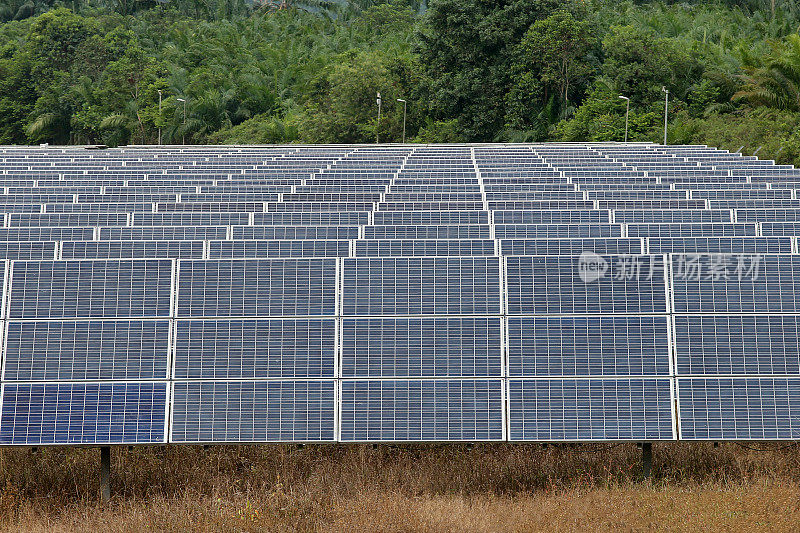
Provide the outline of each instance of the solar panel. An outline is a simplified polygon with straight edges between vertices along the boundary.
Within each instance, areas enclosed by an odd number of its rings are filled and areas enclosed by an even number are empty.
[[[170,323],[166,320],[83,320],[79,321],[9,321],[7,327],[3,381],[106,380],[141,380],[166,379],[168,366]]]
[[[509,441],[583,441],[670,440],[675,438],[672,405],[672,388],[669,378],[629,378],[625,379],[508,379],[509,412]]]
[[[423,256],[487,256],[495,255],[495,244],[493,240],[465,240],[361,240],[355,241],[355,256],[360,257]]]
[[[4,383],[2,387],[2,417],[0,421],[0,444],[9,445],[85,444],[145,444],[166,442],[166,424],[167,384],[163,382],[121,382],[75,383]]]
[[[199,259],[203,258],[203,241],[185,241],[70,241],[61,243],[60,254],[60,259],[137,259],[142,258]]]
[[[671,282],[674,301],[673,305],[675,313],[790,313],[800,311],[800,256],[787,255],[707,254],[676,254],[671,257]]]
[[[8,299],[10,303],[8,313],[9,318],[86,318],[169,317],[171,313],[172,281],[172,260],[65,260],[61,261],[17,261],[12,264]]]
[[[298,380],[271,380],[267,381],[176,381],[173,385],[170,442],[187,443],[198,443],[293,442],[333,441],[335,437],[335,382],[331,380],[302,381]]]
[[[800,438],[800,378],[775,377],[707,378],[677,378],[677,391],[680,426],[680,438],[686,440],[793,440]]]
[[[177,316],[192,317],[315,316],[336,314],[336,259],[249,259],[221,260],[180,261],[178,267]]]
[[[675,316],[675,338],[676,366],[678,375],[735,375],[800,374],[800,317],[791,315],[721,315],[717,316],[693,315],[694,316]]]
[[[597,316],[593,317],[508,317],[508,354],[509,376],[516,377],[601,376],[639,376],[670,375],[668,320],[666,316]]]
[[[503,388],[501,379],[474,379],[452,380],[430,379],[426,380],[341,380],[341,441],[487,441],[503,439]]]
[[[622,237],[622,226],[613,224],[500,224],[495,226],[495,236],[499,239],[524,239],[563,238],[579,239],[583,238]]]
[[[419,377],[485,377],[502,375],[502,330],[500,317],[484,318],[462,317],[443,318],[358,318],[342,320],[342,363],[341,376],[346,377],[392,377],[396,378]]]
[[[729,254],[782,253],[792,253],[792,240],[788,237],[679,237],[675,238],[665,237],[647,238],[647,252],[653,254],[666,254],[675,253],[679,254],[696,253],[725,253]]]
[[[236,241],[209,241],[209,259],[228,258],[285,258],[322,257],[349,257],[350,242],[346,240],[240,240]]]
[[[500,266],[497,258],[472,257],[468,258],[370,258],[342,259],[343,269],[342,292],[342,315],[395,315],[500,314]]]
[[[250,319],[246,320],[180,320],[176,322],[174,377],[178,379],[234,379],[335,377],[336,343],[336,323],[334,319]]]
[[[0,259],[17,260],[34,260],[55,259],[56,249],[56,242],[4,242],[0,241]]]
[[[615,313],[630,314],[667,313],[667,294],[664,257],[652,255],[602,256],[591,253],[578,256],[534,256],[506,257],[506,312],[510,315]]]
[[[578,255],[588,251],[598,254],[643,254],[643,240],[638,238],[589,238],[567,239],[541,238],[543,239],[504,239],[500,241],[500,249],[501,255]]]

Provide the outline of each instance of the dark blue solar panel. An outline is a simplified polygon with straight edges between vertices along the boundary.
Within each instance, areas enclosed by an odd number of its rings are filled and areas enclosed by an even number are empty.
[[[176,323],[174,378],[179,379],[229,379],[334,377],[336,352],[335,336],[336,324],[334,319],[289,320],[275,319],[251,319],[247,320],[181,320]]]
[[[737,221],[742,222],[763,222],[767,223],[784,222],[795,222],[800,221],[800,209],[768,209],[736,209],[736,213]]]
[[[94,230],[90,227],[32,227],[30,228],[0,228],[0,241],[57,241],[80,240],[92,240],[94,236]]]
[[[628,237],[719,237],[752,236],[758,235],[755,223],[739,223],[679,224],[662,223],[658,224],[628,224],[627,229]]]
[[[58,226],[76,227],[85,226],[126,226],[128,223],[128,215],[123,213],[11,213],[8,226],[11,227],[35,227]]]
[[[254,213],[254,225],[300,226],[302,225],[319,226],[351,226],[364,225],[368,224],[369,218],[369,213],[361,211],[362,212],[316,212],[258,213]]]
[[[495,245],[493,240],[369,240],[355,240],[355,256],[360,257],[423,256],[478,256],[495,255]]]
[[[599,316],[595,317],[508,317],[508,343],[509,375],[524,377],[642,375],[640,376],[670,375],[668,331],[668,320],[666,316],[616,317]]]
[[[386,225],[382,226],[364,226],[364,238],[369,239],[395,240],[400,239],[490,239],[491,231],[489,225],[453,225],[405,226]]]
[[[675,316],[675,342],[677,371],[679,375],[721,375],[800,374],[800,317],[788,315],[730,316]]]
[[[507,314],[624,313],[628,314],[663,313],[667,311],[666,286],[663,257],[643,255],[635,256],[600,256],[590,252],[579,256],[534,256],[506,258]]]
[[[161,226],[149,227],[141,226],[139,227],[106,227],[100,229],[100,240],[124,241],[139,240],[212,240],[225,239],[227,235],[227,227],[221,226]],[[91,231],[88,237],[70,240],[92,240]]]
[[[86,444],[120,444],[165,443],[167,383],[106,382],[102,383],[75,383],[3,384],[2,419],[0,423],[0,443],[7,445]]]
[[[583,238],[622,237],[622,226],[613,224],[526,224],[504,225],[495,225],[495,237],[499,239],[530,239],[553,238],[567,238],[578,239]]]
[[[230,381],[216,382],[210,381],[176,382],[174,386],[170,442],[280,442],[333,441],[335,437],[335,382],[331,380],[305,381],[274,380],[270,381]]]
[[[3,380],[7,381],[106,380],[166,379],[167,375],[169,348],[170,324],[165,320],[84,320],[67,322],[53,321],[42,321],[8,322]]]
[[[470,441],[501,440],[503,436],[503,405],[502,380],[496,379],[470,380],[342,380],[341,385],[341,441]]]
[[[371,258],[343,259],[342,309],[344,315],[492,314],[500,314],[500,266],[497,258]]]
[[[493,220],[495,224],[587,224],[610,223],[610,212],[606,210],[561,210],[539,211],[530,210],[526,211],[493,211]]]
[[[55,259],[56,242],[6,242],[0,241],[0,259],[17,260],[36,260]]]
[[[641,209],[637,210],[614,210],[614,223],[640,224],[647,223],[653,224],[672,223],[717,223],[732,222],[731,214],[731,210],[684,209],[680,210],[648,210]]]
[[[688,237],[668,238],[647,238],[648,253],[654,254],[677,253],[683,254],[690,253],[724,253],[728,254],[765,253],[791,253],[792,249],[790,237]]]
[[[236,241],[210,241],[209,246],[209,259],[226,258],[292,258],[315,257],[349,257],[350,242],[346,240],[240,240]]]
[[[676,313],[789,313],[800,311],[800,256],[789,255],[703,254],[674,254],[671,259],[672,284],[674,302],[673,306]]]
[[[489,223],[489,213],[486,211],[380,211],[374,213],[374,224],[379,225],[396,225],[401,226],[424,225],[476,225]]]
[[[152,258],[189,259],[201,259],[203,255],[203,241],[184,241],[70,241],[61,243],[61,259],[77,259]]]
[[[589,238],[567,239],[553,239],[543,238],[541,239],[504,239],[500,241],[501,255],[578,255],[584,252],[592,252],[598,254],[643,254],[643,246],[642,239],[636,238]]]
[[[508,381],[509,409],[509,441],[584,441],[607,440],[674,440],[671,379],[635,378],[631,379],[512,379]]]
[[[266,240],[287,239],[298,240],[302,239],[325,240],[338,240],[357,239],[359,235],[359,228],[354,226],[242,226],[235,226],[232,232],[232,239],[237,240]]]
[[[800,438],[800,378],[763,378],[681,378],[677,380],[680,438],[687,440],[738,440],[761,439],[795,440]]]
[[[133,213],[133,226],[214,226],[237,225],[245,225],[249,224],[249,213],[243,213],[226,212],[210,213],[198,213],[175,212],[171,213]]]
[[[342,323],[342,367],[341,372],[343,377],[474,377],[502,375],[502,346],[501,321],[499,317],[489,318],[426,318],[422,319],[370,318],[344,319]]]
[[[134,317],[170,317],[172,260],[147,260],[95,261],[66,260],[62,261],[15,261],[11,270],[9,318],[101,318]]]
[[[236,260],[180,261],[178,275],[177,308],[178,315],[187,317],[244,316],[312,316],[336,314],[336,259],[243,259]]]

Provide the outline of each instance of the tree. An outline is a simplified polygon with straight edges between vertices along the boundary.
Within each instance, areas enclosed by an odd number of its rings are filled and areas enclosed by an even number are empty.
[[[576,99],[582,96],[588,79],[593,70],[589,55],[595,43],[589,22],[576,20],[569,12],[561,10],[543,20],[535,22],[525,34],[516,51],[517,62],[514,66],[515,82],[506,99],[507,107],[506,123],[509,128],[516,130],[525,130],[537,125],[540,131],[537,140],[546,134],[546,127],[555,119],[565,118],[571,107],[570,98]]]
[[[783,44],[774,44],[770,54],[763,59],[746,56],[743,73],[740,77],[745,85],[733,96],[734,100],[745,101],[754,106],[762,106],[791,111],[800,111],[800,35],[790,35]]]
[[[514,49],[533,22],[546,16],[565,3],[557,0],[501,0],[493,2],[482,0],[439,0],[431,3],[420,36],[420,54],[427,81],[425,90],[430,106],[431,117],[435,120],[457,119],[466,139],[473,141],[493,140],[505,125],[505,97],[513,83]]]

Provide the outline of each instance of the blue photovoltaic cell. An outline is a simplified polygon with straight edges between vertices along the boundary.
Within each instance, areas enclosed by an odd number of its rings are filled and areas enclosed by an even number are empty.
[[[654,224],[671,223],[727,223],[732,222],[730,210],[685,209],[679,210],[648,210],[641,209],[637,210],[614,210],[614,223],[639,224],[650,223]],[[746,220],[740,220],[741,223]]]
[[[587,441],[610,440],[674,440],[674,435],[670,379],[642,378],[627,379],[510,379],[508,383],[509,407],[509,441]]]
[[[793,255],[699,254],[674,254],[671,259],[672,285],[674,302],[673,306],[676,313],[791,313],[800,311],[800,256]]]
[[[62,261],[18,261],[13,263],[10,283],[9,318],[110,318],[133,317],[169,317],[170,313],[172,260],[149,260],[93,261],[66,260]]]
[[[690,237],[668,238],[647,238],[648,253],[655,254],[662,254],[677,253],[681,254],[694,253],[724,253],[728,254],[791,253],[791,239],[787,237],[749,237]]]
[[[667,309],[663,256],[599,256],[593,254],[578,256],[531,256],[506,258],[507,313],[511,315],[542,314],[623,313],[628,314],[665,313]]]
[[[613,376],[618,375],[649,376],[670,374],[669,359],[668,320],[665,316],[615,317],[600,316],[596,317],[508,317],[508,344],[509,376],[520,377],[591,376]]]
[[[0,443],[7,445],[89,444],[128,444],[165,443],[167,383],[106,382],[101,383],[73,383],[3,384],[2,418],[0,422]]]
[[[545,210],[539,211],[527,210],[529,211],[493,211],[493,219],[495,224],[597,224],[610,222],[610,212],[607,210],[553,210],[549,211]]]
[[[135,240],[214,240],[225,239],[227,235],[227,227],[221,226],[140,226],[138,227],[106,227],[100,229],[100,240],[128,241]],[[74,240],[92,240],[91,229],[89,235],[90,236]]]
[[[572,239],[504,239],[500,241],[500,247],[501,255],[579,255],[585,252],[592,252],[598,254],[639,254],[643,252],[642,239],[636,238],[594,238]]]
[[[500,317],[486,318],[368,318],[346,319],[342,320],[342,377],[477,377],[502,376],[501,323]]]
[[[126,226],[128,222],[128,216],[124,213],[44,213],[40,214],[36,213],[11,213],[8,226],[11,227],[39,227],[56,226],[69,227],[92,226]]]
[[[736,209],[736,217],[739,222],[762,222],[766,223],[785,222],[795,222],[800,221],[800,209],[775,209],[763,208],[761,209]]]
[[[302,239],[323,240],[338,240],[357,239],[359,235],[359,228],[354,226],[238,226],[233,228],[232,235],[233,240],[272,240],[283,239],[298,240]]]
[[[446,225],[450,224],[459,225],[477,225],[489,223],[489,215],[487,211],[380,211],[374,213],[374,224],[379,225]]]
[[[389,225],[379,226],[364,226],[364,239],[371,239],[395,240],[402,239],[491,239],[490,225],[445,225],[397,226]]]
[[[292,258],[315,257],[348,257],[350,244],[348,240],[273,240],[269,241],[253,240],[239,240],[237,241],[210,241],[209,246],[209,259],[226,258]]]
[[[523,224],[519,225],[495,225],[495,238],[500,239],[528,239],[551,238],[599,238],[622,237],[622,226],[614,224]]]
[[[794,222],[761,222],[761,234],[765,236],[800,236],[800,221]]]
[[[791,315],[725,316],[675,316],[675,342],[677,375],[731,375],[800,374],[800,317]]]
[[[238,225],[245,225],[249,224],[249,213],[243,213],[228,212],[206,213],[170,212],[172,213],[134,213],[132,216],[132,225],[137,226],[215,226]]]
[[[362,257],[423,256],[490,256],[495,255],[495,242],[490,240],[377,240],[355,240],[355,257]]]
[[[229,379],[334,377],[336,351],[335,338],[336,323],[334,319],[283,320],[279,319],[249,319],[245,320],[179,320],[176,325],[174,377],[178,379]]]
[[[470,258],[376,258],[343,259],[343,270],[342,307],[344,315],[495,314],[500,314],[500,281],[499,262],[497,258],[474,257]]]
[[[54,321],[9,321],[7,327],[5,361],[3,377],[5,381],[107,380],[132,380],[167,379],[170,325],[168,320],[83,320],[66,322]]]
[[[0,228],[0,241],[57,241],[80,240],[92,240],[94,236],[94,229],[90,227],[32,227],[30,228]]]
[[[503,406],[502,379],[475,379],[471,380],[342,380],[341,385],[341,441],[471,441],[501,440],[503,436]]]
[[[254,213],[254,225],[299,226],[303,225],[318,226],[351,226],[364,225],[368,224],[369,218],[369,213],[361,211],[362,212],[305,212],[269,213]]]
[[[334,315],[336,298],[336,259],[245,259],[235,260],[179,261],[177,304],[178,316],[191,317],[239,316],[305,316]]]
[[[759,439],[796,440],[800,438],[800,378],[753,378],[678,378],[677,384],[680,438],[687,440],[740,440]]]
[[[69,241],[61,243],[61,259],[118,259],[157,258],[184,259],[201,259],[203,255],[203,241]]]
[[[17,260],[40,260],[55,259],[55,253],[56,243],[51,241],[39,242],[6,242],[0,241],[0,259]]]
[[[661,224],[628,224],[627,229],[628,237],[718,237],[751,236],[757,235],[756,225],[752,223],[747,224],[743,223],[682,224],[659,223]]]
[[[333,380],[301,381],[273,380],[269,381],[215,381],[175,382],[173,390],[170,442],[280,442],[333,441],[335,437],[335,384]]]

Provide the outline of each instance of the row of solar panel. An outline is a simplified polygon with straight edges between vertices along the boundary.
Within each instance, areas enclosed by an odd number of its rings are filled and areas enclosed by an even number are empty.
[[[800,439],[800,378],[750,378],[677,378],[675,392],[671,379],[526,379],[394,380],[235,381],[68,383],[3,384],[0,444],[4,445],[262,442],[509,440],[513,441],[674,440]]]
[[[486,317],[390,318],[346,318],[339,323],[334,319],[285,319],[181,320],[157,320],[7,321],[2,379],[6,381],[315,378],[394,377],[604,377],[617,376],[800,375],[800,316],[794,315],[668,316]],[[672,350],[675,358],[674,370],[669,356]]]
[[[99,260],[13,261],[3,310],[9,318],[236,317],[430,315],[642,314],[653,313],[786,313],[800,312],[800,255],[697,254],[605,256],[586,254],[579,256],[548,256],[391,258],[179,260],[152,260]],[[341,277],[341,290],[337,290],[337,279]]]
[[[338,257],[420,257],[548,255],[579,255],[585,252],[600,254],[657,254],[682,253],[769,254],[797,253],[798,245],[797,238],[791,237],[746,237],[622,238],[534,239],[388,239],[353,240],[322,240],[304,239],[204,241],[183,240],[169,241],[54,241],[0,242],[0,259],[19,260],[81,259],[252,259]]]

